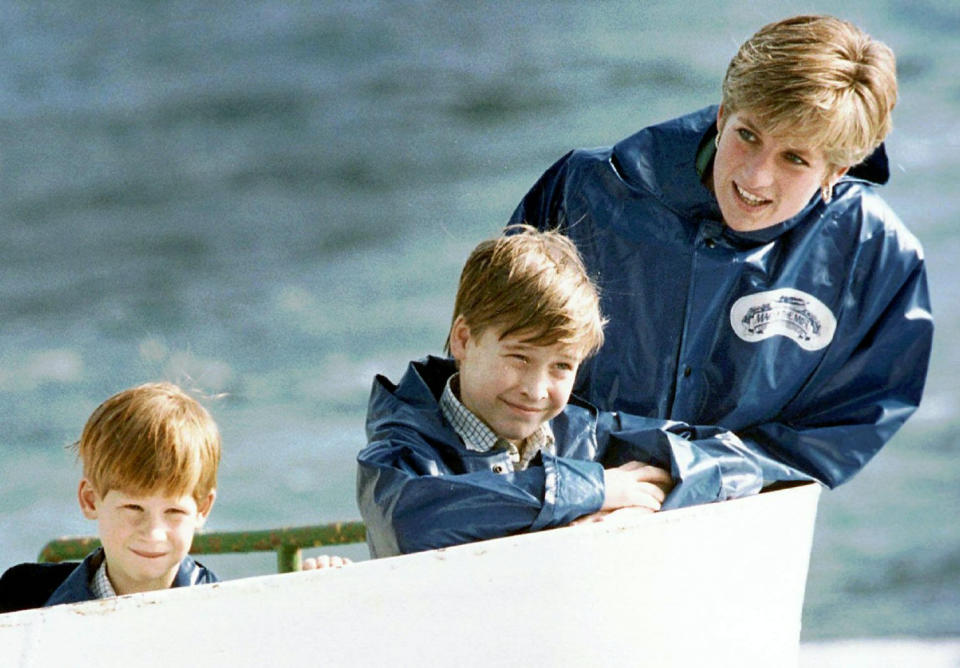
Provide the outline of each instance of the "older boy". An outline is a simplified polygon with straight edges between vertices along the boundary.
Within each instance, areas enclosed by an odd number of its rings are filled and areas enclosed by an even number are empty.
[[[208,411],[172,383],[157,383],[131,388],[109,398],[96,409],[87,422],[77,446],[84,472],[78,488],[78,502],[85,517],[97,521],[101,546],[68,572],[62,564],[22,564],[6,571],[0,590],[0,611],[76,602],[138,592],[218,581],[215,575],[187,555],[195,531],[202,526],[214,503],[221,442],[219,432]]]
[[[595,409],[575,399],[567,404],[580,361],[600,347],[603,337],[597,293],[572,243],[561,234],[524,227],[517,234],[483,242],[473,251],[462,272],[447,347],[455,361],[431,357],[412,363],[398,386],[379,375],[374,382],[367,418],[368,445],[358,454],[358,503],[367,527],[367,541],[374,558],[565,525],[583,515],[626,507],[657,511],[673,482],[668,471],[634,461],[606,469],[597,461],[607,448],[611,433],[599,425]]]

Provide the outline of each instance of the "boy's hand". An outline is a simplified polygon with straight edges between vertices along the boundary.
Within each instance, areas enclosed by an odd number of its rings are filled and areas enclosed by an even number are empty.
[[[338,568],[353,563],[350,559],[337,556],[325,555],[318,555],[320,556],[307,558],[302,561],[301,570],[309,570],[331,568]]]
[[[599,522],[641,514],[649,514],[659,510],[664,499],[674,485],[674,481],[666,470],[633,460],[618,467],[604,470],[605,495],[601,510],[581,517],[571,522],[569,526]]]
[[[662,503],[674,484],[670,474],[666,470],[633,460],[615,468],[604,470],[605,495],[601,511],[607,511],[628,507],[636,507],[645,508],[652,512],[659,510]]]

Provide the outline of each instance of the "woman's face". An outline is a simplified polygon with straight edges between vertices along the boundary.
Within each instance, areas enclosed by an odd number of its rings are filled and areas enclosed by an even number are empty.
[[[758,230],[778,224],[796,215],[825,182],[832,186],[847,169],[837,170],[828,175],[828,164],[822,150],[803,146],[764,131],[747,110],[730,114],[723,123],[718,116],[721,133],[714,163],[712,184],[725,224],[736,231]]]

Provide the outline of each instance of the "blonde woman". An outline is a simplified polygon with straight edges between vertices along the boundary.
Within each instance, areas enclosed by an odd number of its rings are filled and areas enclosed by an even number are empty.
[[[877,192],[888,176],[884,145],[898,93],[892,50],[847,22],[828,16],[797,16],[761,28],[734,55],[723,82],[721,104],[643,130],[609,148],[572,151],[551,167],[525,197],[512,218],[543,228],[558,227],[577,243],[589,271],[598,281],[609,323],[604,348],[582,367],[575,392],[603,409],[726,429],[718,438],[759,465],[759,477],[721,470],[725,496],[738,496],[781,480],[817,480],[832,487],[849,479],[876,453],[918,406],[927,371],[933,329],[922,248]],[[667,498],[664,509],[683,501]],[[713,463],[687,462],[693,468]]]

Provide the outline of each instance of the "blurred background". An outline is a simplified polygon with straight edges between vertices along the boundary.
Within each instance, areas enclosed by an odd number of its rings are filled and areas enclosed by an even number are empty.
[[[31,559],[54,536],[94,533],[74,501],[79,468],[68,450],[93,408],[115,391],[149,380],[168,379],[203,393],[225,436],[219,495],[208,529],[241,530],[359,519],[354,500],[354,453],[364,444],[363,416],[373,374],[399,378],[408,359],[442,351],[460,265],[477,241],[497,233],[538,175],[570,148],[610,144],[642,127],[719,101],[719,81],[737,46],[764,23],[797,13],[838,11],[836,2],[564,2],[536,0],[521,3],[169,1],[0,1],[0,342],[0,568]],[[960,65],[960,7],[952,0],[843,2],[842,14],[892,46],[898,55],[901,95],[888,145],[894,173],[884,195],[925,245],[937,328],[933,362],[922,409],[855,480],[821,499],[804,616],[803,640],[872,636],[948,636],[960,633],[960,527],[957,522],[960,437],[960,345],[960,228]],[[227,578],[274,571],[274,556],[203,559]],[[335,551],[363,559],[363,547]]]

